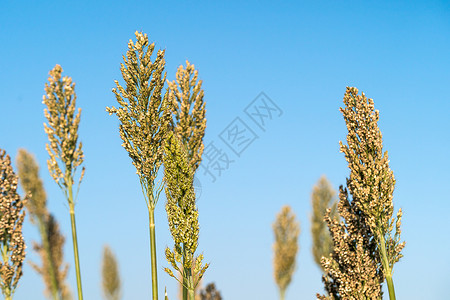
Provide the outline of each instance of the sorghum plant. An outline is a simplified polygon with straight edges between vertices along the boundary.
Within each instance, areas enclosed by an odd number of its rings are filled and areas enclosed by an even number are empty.
[[[105,299],[110,300],[119,300],[121,297],[121,282],[118,267],[117,260],[115,256],[111,250],[109,246],[104,246],[103,254],[102,273],[102,286]]]
[[[340,188],[340,202],[338,206],[341,215],[345,221],[345,225],[329,221],[334,241],[335,249],[331,260],[324,260],[324,265],[334,281],[329,284],[340,293],[351,290],[351,285],[345,282],[346,277],[338,272],[344,268],[347,274],[358,272],[357,268],[349,269],[348,262],[353,259],[355,265],[362,264],[356,260],[362,259],[368,269],[367,280],[372,279],[369,283],[359,276],[359,289],[366,290],[365,285],[371,286],[374,293],[378,298],[381,294],[381,284],[386,278],[390,299],[395,299],[395,295],[392,274],[393,265],[402,257],[401,251],[406,244],[400,242],[402,210],[398,211],[396,219],[393,215],[393,194],[395,183],[393,172],[389,167],[387,152],[383,152],[382,135],[377,123],[379,119],[379,112],[374,109],[374,103],[372,99],[368,99],[364,94],[358,96],[358,89],[347,87],[344,99],[345,108],[341,108],[348,129],[347,144],[340,143],[341,150],[345,155],[350,171],[350,176],[347,180],[347,187],[352,197],[352,201],[348,199],[347,189]],[[392,234],[395,226],[395,235]]]
[[[222,300],[222,297],[220,293],[216,288],[214,283],[209,283],[206,287],[206,288],[201,290],[200,295],[200,299],[203,300]]]
[[[181,140],[187,151],[189,163],[194,173],[198,167],[201,161],[201,157],[204,149],[203,139],[206,127],[206,123],[205,112],[206,114],[205,103],[203,100],[204,92],[201,87],[203,82],[198,79],[198,72],[193,65],[186,61],[186,68],[179,66],[176,75],[176,81],[169,82],[169,88],[171,92],[171,107],[174,120],[173,129],[175,133]]]
[[[300,233],[300,226],[296,219],[289,205],[284,205],[277,216],[273,225],[273,229],[275,237],[274,250],[274,275],[275,281],[279,288],[280,300],[284,300],[287,287],[290,283],[296,266],[296,257],[298,250],[298,237]]]
[[[71,78],[66,76],[61,79],[62,69],[60,65],[56,65],[49,73],[48,83],[44,84],[46,93],[43,97],[43,103],[48,107],[43,111],[49,124],[44,124],[44,129],[48,136],[50,143],[45,145],[50,157],[47,161],[49,171],[52,177],[64,193],[69,206],[71,222],[74,255],[77,283],[78,298],[83,300],[77,236],[75,217],[75,210],[76,196],[73,191],[74,181],[77,168],[83,163],[84,157],[82,149],[82,143],[78,141],[78,130],[81,113],[80,107],[75,115],[76,105],[75,83],[73,83]],[[84,166],[78,181],[78,189],[84,174]]]
[[[0,149],[0,248],[1,252],[0,271],[1,286],[2,292],[6,300],[11,300],[19,280],[22,275],[22,265],[25,258],[25,245],[22,233],[22,226],[25,215],[24,206],[27,200],[26,198],[21,199],[17,191],[18,178],[12,169],[10,157],[4,150]]]
[[[149,214],[150,245],[151,253],[152,288],[153,300],[158,299],[155,220],[154,215],[155,207],[163,187],[163,182],[156,183],[157,173],[162,163],[163,151],[162,147],[165,136],[169,129],[171,120],[171,113],[169,107],[169,93],[165,93],[164,98],[162,94],[164,83],[166,79],[164,53],[163,49],[158,51],[154,62],[150,60],[155,47],[154,43],[150,44],[146,34],[135,32],[136,44],[131,39],[128,44],[128,50],[120,69],[127,88],[122,87],[119,82],[115,81],[117,88],[112,89],[120,108],[110,107],[105,108],[111,114],[116,114],[120,122],[119,132],[123,141],[122,145],[130,156],[138,174]]]
[[[335,192],[326,177],[322,176],[318,182],[313,188],[311,199],[313,211],[311,218],[311,231],[313,243],[312,250],[315,262],[324,271],[321,261],[322,257],[328,258],[332,252],[333,248],[333,242],[325,220],[326,211],[331,205],[332,219],[338,219],[335,200]]]
[[[46,195],[41,178],[39,176],[39,168],[33,156],[24,149],[20,149],[18,153],[17,161],[19,181],[23,190],[30,195],[26,207],[28,211],[31,221],[38,226],[41,237],[41,245],[34,245],[34,249],[40,254],[42,261],[42,267],[32,265],[42,276],[47,289],[47,293],[51,295],[53,299],[66,299],[69,292],[68,287],[64,284],[68,269],[68,265],[63,263],[63,252],[64,238],[59,231],[59,226],[53,216],[48,212],[46,204],[47,200]]]
[[[169,133],[164,146],[164,179],[166,183],[166,188],[165,192],[167,197],[166,210],[168,217],[170,231],[175,243],[173,251],[168,246],[165,252],[166,258],[175,270],[182,274],[183,280],[180,284],[187,283],[188,296],[188,300],[195,300],[195,289],[209,265],[209,264],[202,265],[203,256],[201,253],[197,258],[193,258],[198,245],[199,228],[198,219],[198,211],[195,204],[195,194],[193,184],[194,174],[188,160],[187,152],[180,139],[174,133]],[[178,280],[171,269],[165,267],[165,271],[171,276]]]
[[[171,126],[175,134],[182,142],[186,151],[189,164],[194,174],[201,162],[201,158],[204,148],[203,140],[206,128],[205,107],[205,102],[203,101],[204,93],[201,87],[203,82],[198,79],[198,72],[193,65],[186,61],[186,68],[179,66],[176,75],[176,81],[169,82],[170,95],[172,115],[173,117]],[[188,283],[183,281],[182,290],[182,298],[186,300],[188,291],[187,287]]]

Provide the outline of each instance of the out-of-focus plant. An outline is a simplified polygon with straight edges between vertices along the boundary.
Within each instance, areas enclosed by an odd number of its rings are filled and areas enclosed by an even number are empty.
[[[298,242],[298,237],[300,233],[300,225],[296,220],[295,214],[292,211],[290,206],[284,205],[277,216],[273,225],[273,229],[275,237],[274,250],[274,275],[275,281],[278,286],[280,295],[280,300],[284,300],[287,287],[290,283],[296,266],[296,257],[299,249]]]
[[[61,77],[63,71],[60,65],[56,65],[49,73],[48,83],[44,84],[46,93],[43,97],[43,102],[47,108],[43,110],[48,123],[43,125],[49,139],[49,144],[45,144],[50,157],[47,161],[49,172],[54,180],[62,190],[65,196],[69,206],[72,234],[73,247],[77,282],[78,299],[83,300],[81,274],[78,249],[78,243],[75,216],[75,207],[78,190],[84,175],[85,168],[83,167],[79,178],[77,191],[75,195],[73,190],[77,168],[83,163],[84,157],[82,149],[82,144],[78,139],[78,129],[80,121],[81,109],[76,112],[76,101],[75,84],[69,76]]]
[[[106,300],[117,300],[121,299],[121,283],[117,260],[115,256],[109,246],[104,246],[103,252],[102,273],[102,286],[104,295]]]
[[[345,155],[350,171],[350,176],[347,180],[347,188],[341,187],[340,191],[338,207],[339,212],[344,221],[343,223],[331,219],[328,213],[327,220],[334,240],[334,250],[330,259],[323,258],[323,265],[330,280],[325,282],[325,287],[329,294],[329,299],[380,299],[382,294],[381,287],[382,282],[386,279],[391,300],[395,299],[395,295],[392,274],[393,265],[402,257],[401,251],[406,244],[400,241],[402,211],[397,212],[397,219],[393,215],[393,194],[395,183],[393,172],[389,167],[389,162],[387,152],[383,152],[382,135],[377,123],[379,119],[379,112],[374,109],[374,103],[372,99],[368,99],[364,94],[358,95],[358,89],[348,87],[344,97],[345,108],[341,108],[348,130],[347,145],[340,143],[341,150]],[[347,189],[353,197],[350,201]],[[328,298],[324,296],[318,296],[322,299]]]
[[[217,290],[214,283],[209,283],[205,288],[200,291],[200,300],[222,300],[222,295],[221,297],[220,291]]]
[[[27,201],[27,198],[22,199],[17,192],[18,176],[15,174],[11,165],[11,160],[4,150],[0,149],[0,249],[1,253],[0,270],[0,286],[3,294],[6,300],[11,300],[20,278],[22,275],[22,267],[25,256],[25,245],[22,233],[22,226],[25,215],[24,206]]]
[[[19,181],[23,190],[29,194],[29,200],[26,206],[32,223],[38,227],[41,238],[41,244],[34,244],[34,249],[41,255],[42,267],[32,264],[33,267],[42,277],[46,286],[46,291],[54,299],[68,299],[71,297],[69,289],[65,283],[69,266],[63,263],[63,248],[65,240],[64,236],[60,233],[58,224],[54,217],[49,213],[46,205],[47,199],[41,178],[39,176],[39,167],[33,156],[24,149],[20,149],[17,158],[17,162]]]
[[[170,127],[171,112],[169,108],[168,91],[162,96],[164,85],[166,79],[164,54],[164,50],[159,50],[153,63],[151,57],[155,48],[155,43],[150,44],[147,34],[136,32],[136,43],[130,40],[128,44],[128,50],[120,69],[127,87],[122,86],[115,80],[116,86],[113,90],[120,108],[110,107],[105,108],[111,114],[116,114],[120,122],[119,131],[123,141],[122,145],[128,153],[137,171],[146,203],[149,215],[150,247],[151,260],[152,290],[153,300],[158,300],[157,260],[156,255],[156,240],[154,211],[161,192],[163,188],[163,182],[156,183],[156,178],[163,159],[163,151],[162,147],[164,139]]]
[[[311,228],[312,240],[313,242],[312,251],[316,264],[324,271],[321,261],[322,257],[329,258],[333,248],[333,243],[325,218],[326,213],[328,208],[331,208],[332,219],[337,219],[339,218],[336,207],[335,192],[326,177],[322,176],[313,188],[311,199],[312,205]]]

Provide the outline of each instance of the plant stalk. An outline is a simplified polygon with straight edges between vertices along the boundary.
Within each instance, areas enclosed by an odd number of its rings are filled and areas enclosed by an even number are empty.
[[[78,300],[83,300],[82,289],[81,276],[79,260],[78,246],[77,237],[75,217],[73,193],[72,188],[72,183],[70,179],[68,186],[68,195],[69,199],[68,199],[70,211],[71,223],[72,234],[73,246],[75,264],[77,283]]]
[[[192,268],[190,268],[187,270],[188,280],[189,286],[188,284],[189,290],[189,300],[195,300],[195,294],[194,279],[192,275]]]
[[[280,292],[280,300],[284,300],[285,298],[285,292],[286,290],[285,289],[281,289]]]
[[[385,275],[389,293],[389,296],[390,300],[396,300],[394,285],[392,277],[392,271],[389,265],[389,264],[386,251],[386,247],[384,237],[383,235],[379,233],[380,247],[379,246],[381,253],[382,263],[384,270]]]
[[[158,290],[157,269],[156,244],[155,222],[154,213],[154,208],[149,208],[149,222],[150,238],[151,258],[151,262],[152,284],[152,298],[153,300],[157,300],[158,298]]]

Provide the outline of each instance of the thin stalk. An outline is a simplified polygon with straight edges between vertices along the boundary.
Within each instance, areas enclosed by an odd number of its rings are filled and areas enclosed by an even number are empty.
[[[189,300],[195,300],[195,294],[194,283],[192,273],[190,267],[188,270],[189,286]]]
[[[68,195],[69,199],[68,200],[70,209],[71,225],[72,232],[73,246],[75,264],[77,283],[78,298],[79,300],[83,300],[82,290],[81,277],[78,248],[77,237],[75,217],[73,193],[72,188],[72,183],[70,179],[68,186]]]
[[[157,269],[156,244],[155,222],[154,213],[154,208],[149,208],[149,222],[150,238],[151,258],[151,262],[152,284],[152,292],[153,300],[157,300],[158,298],[158,290]]]
[[[394,285],[392,277],[392,271],[389,265],[388,258],[387,258],[385,242],[383,234],[379,234],[380,245],[380,249],[382,258],[382,264],[384,269],[386,280],[388,286],[389,296],[390,300],[396,300]]]
[[[49,273],[51,281],[51,287],[53,299],[57,299],[57,300],[61,299],[58,288],[57,283],[55,272],[54,262],[51,256],[51,251],[50,246],[48,242],[48,238],[47,229],[44,224],[44,221],[40,218],[38,219],[39,225],[39,229],[41,234],[43,247],[46,254],[49,265]]]
[[[285,298],[285,291],[287,290],[283,289],[281,290],[280,291],[280,300],[284,300]]]

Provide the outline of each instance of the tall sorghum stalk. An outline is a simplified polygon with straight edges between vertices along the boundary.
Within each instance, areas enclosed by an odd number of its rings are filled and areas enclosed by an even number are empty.
[[[189,164],[194,174],[201,162],[201,158],[204,148],[203,140],[206,127],[205,106],[205,102],[203,101],[204,93],[202,89],[202,81],[198,79],[198,72],[193,65],[186,61],[186,68],[179,66],[176,75],[176,81],[169,82],[171,108],[173,117],[171,126],[175,134],[181,141],[186,151]],[[182,300],[187,299],[188,290],[187,288],[188,284],[185,280],[182,285]],[[186,258],[183,255],[183,260]]]
[[[345,155],[350,171],[350,176],[347,180],[347,188],[353,198],[350,202],[347,189],[340,187],[340,201],[337,207],[346,224],[341,224],[328,218],[329,225],[332,232],[335,247],[331,260],[324,259],[323,263],[325,268],[332,279],[326,286],[337,299],[350,299],[381,298],[381,285],[385,278],[391,300],[395,299],[395,295],[392,277],[393,266],[402,256],[401,251],[405,244],[400,242],[400,231],[402,213],[401,208],[397,214],[397,218],[393,217],[393,194],[395,183],[393,172],[389,167],[387,152],[383,152],[381,132],[377,124],[379,117],[379,112],[374,109],[374,103],[372,99],[368,99],[364,94],[358,95],[358,89],[348,87],[344,99],[345,108],[341,108],[348,130],[347,145],[340,144],[341,150]],[[395,235],[392,234],[395,226]]]
[[[102,271],[102,286],[104,295],[106,300],[119,300],[121,297],[121,283],[120,276],[118,268],[117,260],[115,256],[111,250],[109,246],[104,246],[103,254]]]
[[[149,215],[152,285],[152,294],[154,300],[158,299],[157,263],[156,254],[156,240],[154,210],[160,194],[163,188],[163,182],[155,183],[158,171],[162,163],[163,152],[162,145],[166,134],[170,126],[171,113],[169,109],[169,92],[162,96],[164,84],[166,78],[164,54],[163,50],[158,51],[153,63],[151,57],[156,44],[149,44],[148,35],[136,32],[136,44],[131,39],[128,44],[128,50],[120,69],[126,85],[125,89],[115,80],[117,88],[112,89],[120,108],[110,107],[105,108],[111,114],[116,114],[120,122],[119,132],[123,142],[122,146],[126,149],[137,171],[146,203]]]
[[[22,265],[25,258],[25,245],[22,233],[22,226],[26,212],[23,209],[27,199],[21,199],[17,192],[18,178],[12,169],[10,157],[6,154],[4,150],[0,149],[0,249],[1,253],[0,270],[0,285],[3,294],[6,300],[11,300],[19,280],[22,275]]]
[[[53,299],[67,299],[69,290],[65,284],[65,280],[68,270],[68,264],[63,264],[63,248],[65,239],[59,231],[59,227],[57,222],[52,215],[48,212],[46,204],[46,195],[41,178],[39,176],[39,168],[33,156],[24,149],[20,149],[17,157],[17,161],[19,180],[23,190],[30,195],[26,206],[32,223],[38,226],[41,237],[41,245],[35,244],[34,249],[41,255],[42,267],[33,264],[33,267],[42,275],[46,288],[46,292],[51,295]]]
[[[273,246],[274,250],[274,275],[275,281],[279,288],[280,300],[284,300],[287,287],[290,283],[296,266],[296,256],[299,248],[298,245],[298,237],[300,233],[300,225],[296,220],[295,215],[289,206],[285,204],[277,216],[273,225],[273,229],[275,238],[275,242]]]
[[[326,177],[322,176],[318,182],[313,188],[311,199],[312,205],[311,228],[312,240],[313,242],[312,251],[316,264],[324,271],[321,261],[322,257],[329,258],[333,248],[333,242],[325,220],[327,209],[331,207],[332,219],[337,219],[339,218],[336,207],[335,192]]]
[[[189,164],[187,153],[180,139],[172,133],[170,133],[164,147],[164,179],[166,183],[166,195],[167,199],[166,210],[168,216],[169,228],[175,244],[172,251],[168,246],[166,249],[166,258],[175,270],[182,274],[184,281],[179,283],[185,285],[188,291],[187,300],[195,300],[195,289],[209,265],[209,264],[202,265],[203,254],[201,254],[195,259],[194,255],[198,245],[199,228],[198,219],[198,211],[195,204],[195,194],[193,184],[194,174]],[[165,267],[165,271],[171,276],[178,280],[171,269]]]
[[[50,157],[47,161],[49,171],[52,177],[64,193],[69,206],[72,232],[73,247],[77,282],[78,299],[83,299],[77,236],[75,217],[75,209],[76,197],[73,190],[75,173],[77,169],[82,163],[84,159],[82,148],[82,143],[78,141],[78,129],[80,120],[81,108],[76,112],[76,104],[75,83],[73,83],[71,78],[66,76],[61,78],[62,69],[60,65],[56,65],[49,73],[48,83],[44,84],[46,93],[43,97],[43,102],[48,108],[43,110],[48,123],[43,125],[48,137],[50,143],[45,145]],[[78,190],[84,174],[84,166],[78,181]]]

